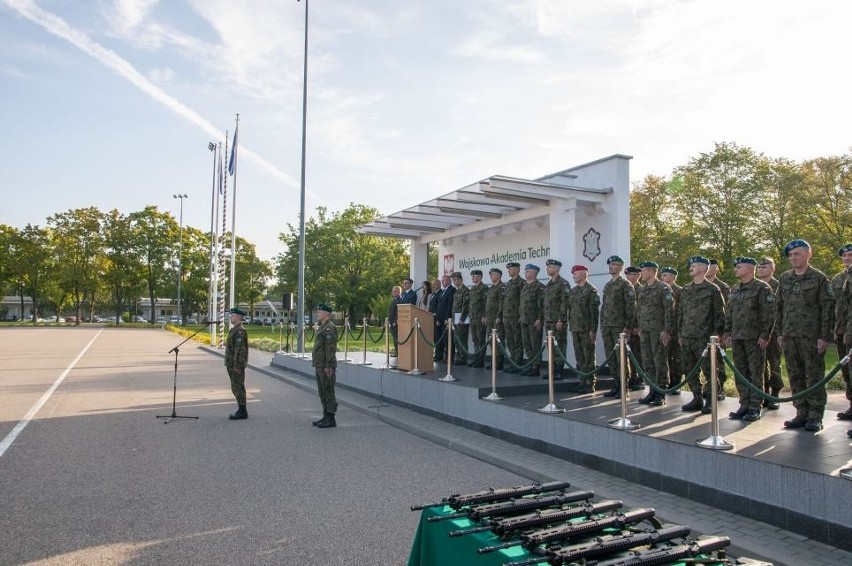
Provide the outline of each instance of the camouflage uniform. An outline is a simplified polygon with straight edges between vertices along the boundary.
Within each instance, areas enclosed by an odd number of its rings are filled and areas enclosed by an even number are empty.
[[[604,287],[602,303],[600,313],[600,326],[606,355],[610,356],[613,350],[618,343],[620,334],[631,328],[635,315],[635,292],[632,284],[626,279],[620,276],[607,282]],[[610,358],[609,367],[615,382],[614,388],[618,389],[618,383],[620,378],[619,367],[620,357],[618,352]]]
[[[763,387],[764,391],[777,396],[784,387],[784,383],[781,370],[781,350],[777,340],[777,328],[773,325],[770,337],[770,342],[766,350],[766,366],[763,375],[764,376]],[[779,281],[773,277],[767,282],[775,295],[777,292]],[[765,403],[767,407],[770,404]]]
[[[526,282],[521,291],[520,304],[520,320],[523,345],[527,360],[531,361],[531,366],[526,374],[534,376],[539,375],[542,356],[538,355],[542,345],[542,326],[544,319],[543,313],[544,303],[544,291],[545,287],[542,282],[537,280],[530,282]],[[539,327],[535,326],[536,321],[540,322]]]
[[[242,323],[231,326],[229,330],[226,344],[225,359],[225,364],[230,380],[231,388],[239,407],[245,407],[246,403],[245,374],[248,358],[248,342],[247,333]]]
[[[848,315],[850,307],[844,296],[844,288],[849,268],[838,273],[831,281],[832,290],[836,301],[835,327],[834,329],[836,349],[838,354],[838,358],[842,360],[852,346],[852,342],[846,340],[844,334],[846,326],[846,318]],[[845,391],[846,399],[852,403],[852,381],[850,381],[850,364],[847,364],[842,367],[841,373],[845,384]],[[850,416],[852,416],[852,409],[850,412]]]
[[[466,351],[469,347],[468,340],[468,336],[469,322],[465,321],[469,319],[470,313],[469,303],[470,301],[470,290],[462,284],[456,290],[453,296],[453,317],[454,323],[453,352],[454,362],[452,363],[467,365],[467,356]],[[454,322],[457,318],[459,322]]]
[[[774,311],[775,297],[769,284],[755,278],[748,282],[735,284],[730,293],[725,325],[725,334],[729,336],[732,342],[733,361],[737,370],[757,388],[762,389],[764,369],[766,365],[765,351],[759,347],[757,340],[769,340],[774,322]],[[748,410],[759,415],[763,399],[744,385],[735,379],[741,410]]]
[[[677,321],[682,349],[683,366],[685,371],[691,371],[697,364],[712,335],[720,336],[724,330],[725,319],[724,300],[719,288],[707,280],[699,284],[691,282],[683,287],[680,303],[676,306]],[[705,378],[703,388],[698,372],[688,380],[689,387],[696,399],[702,396],[709,398],[711,390],[709,353],[702,365],[702,372]]]
[[[661,341],[661,333],[666,332],[671,335],[673,324],[673,299],[671,288],[665,283],[656,279],[649,284],[641,286],[636,292],[638,309],[637,316],[640,334],[642,357],[642,364],[649,379],[657,386],[665,385],[668,378],[668,370],[666,350]],[[655,396],[652,388],[648,401]]]
[[[833,340],[834,299],[831,284],[827,276],[809,265],[804,274],[798,275],[791,269],[780,276],[776,299],[775,323],[779,337],[783,338],[783,350],[792,392],[795,394],[808,388],[824,377],[824,355],[817,352],[816,342],[820,338],[829,343]],[[826,390],[823,386],[819,391],[792,402],[797,410],[797,419],[822,421],[827,397]]]
[[[564,357],[567,349],[567,325],[568,295],[570,291],[570,284],[560,274],[549,280],[545,286],[544,299],[544,309],[545,333],[552,330],[559,352],[554,351],[554,358],[553,362],[555,377],[561,377],[563,368],[566,361]],[[562,322],[562,330],[556,330],[557,322]]]
[[[845,344],[852,344],[852,266],[846,269],[846,280],[843,287],[841,296],[838,300],[838,306],[839,318],[843,319],[844,339]]]
[[[505,345],[515,365],[519,366],[523,364],[523,345],[521,337],[520,316],[520,294],[525,282],[523,278],[518,276],[505,283],[502,304],[502,321],[505,337]],[[518,371],[515,367],[510,365],[505,371],[512,373]]]
[[[582,285],[576,285],[570,289],[567,300],[568,306],[568,322],[571,332],[577,370],[584,373],[588,373],[595,369],[596,364],[595,355],[595,341],[589,338],[591,332],[597,333],[599,316],[600,300],[599,293],[595,286],[587,282]],[[594,389],[597,377],[593,374],[587,377],[580,376],[581,384],[587,388]]]
[[[488,286],[481,282],[471,286],[469,296],[470,328],[475,353],[472,361],[469,365],[473,367],[483,367],[484,363],[486,339],[486,326],[483,320],[485,314],[486,296],[488,292]]]
[[[315,369],[315,374],[320,398],[324,413],[328,415],[334,416],[337,409],[337,403],[335,393],[337,359],[336,360],[337,344],[337,330],[330,318],[316,330],[312,355],[312,364]],[[332,368],[331,377],[325,374],[325,368]]]
[[[683,288],[675,283],[670,285],[674,302],[673,320],[672,327],[671,340],[667,348],[667,361],[669,369],[668,378],[668,387],[670,388],[680,382],[683,377],[685,372],[682,361],[681,348],[679,342],[679,331],[677,323],[676,310],[677,306],[681,299]]]
[[[504,335],[502,322],[498,323],[501,320],[503,295],[505,290],[505,284],[501,281],[496,283],[491,284],[488,288],[485,307],[485,325],[489,344],[491,339],[491,333],[493,329],[497,330],[498,339],[502,341],[504,339]],[[503,369],[503,361],[502,350],[498,344],[496,351],[497,369]],[[486,367],[490,367],[490,363]]]
[[[728,376],[727,377],[726,367],[721,356],[722,345],[721,344],[717,350],[717,362],[716,366],[717,370],[717,379],[718,377],[721,393]],[[730,295],[731,293],[731,286],[717,277],[715,277],[711,280],[707,279],[719,288],[723,298],[725,307],[727,310]]]

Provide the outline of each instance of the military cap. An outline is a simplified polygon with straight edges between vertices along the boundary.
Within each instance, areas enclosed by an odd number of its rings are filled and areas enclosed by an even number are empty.
[[[844,253],[852,251],[852,243],[848,243],[839,248],[838,253],[839,256],[842,256]]]
[[[756,265],[757,263],[755,259],[750,257],[740,256],[738,256],[734,258],[734,264],[735,266],[742,263],[753,265]]]
[[[461,273],[462,272],[453,272],[451,275],[452,278],[462,279],[463,277]]]
[[[775,265],[774,261],[771,257],[767,256],[762,256],[764,257],[759,258],[757,262],[758,265]]]
[[[554,259],[549,259],[545,262],[547,266],[553,265],[561,267],[562,266],[562,262],[558,260]]]
[[[784,250],[784,256],[788,257],[791,251],[796,248],[802,247],[810,249],[810,245],[807,241],[800,239],[790,241],[785,247]]]
[[[719,263],[718,260],[714,258],[710,258],[709,261],[709,265],[717,265],[718,267]]]
[[[229,313],[231,314],[235,314],[243,317],[247,316],[247,313],[241,309],[235,307],[235,308],[230,309]]]
[[[584,265],[578,264],[573,266],[572,265],[571,272],[572,274],[578,271],[588,271],[588,267]]]
[[[657,269],[659,268],[659,264],[653,261],[644,261],[639,263],[639,268],[652,268]]]
[[[678,272],[675,268],[670,266],[666,266],[661,269],[661,273],[666,274],[664,273],[668,273],[677,276]]]
[[[687,263],[687,268],[696,263],[700,263],[706,265],[710,265],[710,260],[703,256],[698,255],[688,258]]]
[[[477,269],[470,271],[471,276],[475,275],[482,276],[483,274],[482,270]]]
[[[516,262],[510,262],[506,264],[506,268],[520,268],[520,263]]]
[[[625,273],[640,273],[641,270],[637,267],[633,266],[628,266],[625,270],[624,269]]]
[[[525,265],[525,270],[534,270],[537,272],[541,271],[540,270],[540,267],[537,265],[530,263]]]
[[[324,311],[330,313],[332,312],[332,308],[328,304],[322,303],[321,303],[316,306],[315,310],[320,311]]]
[[[613,255],[609,257],[608,257],[606,261],[607,265],[611,264],[612,263],[619,263],[624,264],[624,262],[623,258],[617,255]]]
[[[493,273],[497,273],[501,275],[502,277],[502,273],[503,273],[501,269],[494,267],[496,268],[492,268],[489,270],[489,274]]]

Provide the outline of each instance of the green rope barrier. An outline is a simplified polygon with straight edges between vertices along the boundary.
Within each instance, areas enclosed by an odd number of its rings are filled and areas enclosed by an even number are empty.
[[[357,336],[354,335],[351,328],[351,324],[347,329],[347,333],[348,332],[351,339],[356,342],[360,341],[361,337],[363,336],[364,328],[362,327],[361,326],[361,330]]]
[[[737,380],[758,396],[762,398],[777,402],[787,402],[800,399],[809,395],[825,385],[841,370],[843,366],[849,362],[849,357],[848,355],[838,362],[836,366],[818,382],[806,389],[788,397],[775,397],[754,386],[735,366],[727,354],[722,349],[722,357],[725,362],[732,370]],[[760,377],[762,382],[763,376]]]
[[[525,364],[519,365],[512,360],[510,353],[499,337],[497,337],[497,343],[502,351],[504,362],[508,361],[514,368],[520,371],[523,371],[530,368],[535,362],[540,360],[547,347],[543,344],[538,353]]]
[[[631,362],[637,369],[637,373],[644,382],[654,391],[661,394],[667,394],[672,393],[680,389],[692,379],[696,375],[701,371],[702,364],[709,352],[709,348],[705,348],[701,356],[692,370],[678,383],[668,388],[662,388],[651,381],[648,375],[639,363],[629,346],[626,347],[627,355]]]
[[[384,338],[386,329],[385,326],[381,326],[381,331],[377,339],[373,338],[369,328],[369,326],[367,330],[367,335],[369,339],[372,343],[377,344]]]
[[[487,341],[484,345],[477,349],[472,351],[467,349],[465,345],[461,343],[461,339],[454,332],[453,338],[455,346],[463,352],[467,356],[475,356],[485,351],[488,345]]]
[[[584,372],[573,366],[566,361],[565,364],[567,368],[573,371],[581,377],[590,377],[596,374],[605,366],[610,362],[615,355],[618,350],[618,345],[611,350],[611,351],[607,358],[602,363],[598,365],[589,372]],[[558,351],[558,345],[555,345],[557,349]]]
[[[415,328],[413,325],[409,330],[409,331],[405,339],[401,340],[400,341],[398,337],[397,343],[399,347],[405,344],[410,340],[413,335]]]

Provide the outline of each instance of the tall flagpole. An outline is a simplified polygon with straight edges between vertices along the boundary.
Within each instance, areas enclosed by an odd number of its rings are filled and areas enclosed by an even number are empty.
[[[236,275],[235,271],[236,241],[235,216],[236,210],[237,164],[237,154],[239,115],[237,112],[236,117],[236,124],[233,144],[231,150],[231,160],[229,164],[229,174],[233,176],[232,209],[232,217],[231,226],[232,236],[231,240],[230,283],[230,308],[232,309],[237,306],[235,299],[235,285]]]
[[[298,265],[297,323],[297,352],[304,352],[304,316],[305,306],[304,302],[305,294],[304,278],[305,274],[305,188],[306,136],[308,56],[308,16],[309,0],[305,0],[305,20],[304,43],[303,105],[302,128],[301,169],[300,212],[299,218],[300,226]]]
[[[215,298],[216,292],[216,273],[215,250],[216,230],[217,178],[216,172],[217,164],[217,144],[213,142],[208,142],[208,148],[213,156],[213,166],[211,206],[210,245],[209,268],[208,303],[207,320],[210,321],[209,329],[211,342],[211,346],[215,347],[217,343],[214,320],[215,321],[216,302]]]
[[[220,164],[219,173],[222,186],[222,204],[221,231],[219,235],[219,261],[218,265],[219,273],[218,279],[219,291],[217,299],[217,303],[219,312],[219,348],[223,347],[225,342],[225,278],[225,259],[224,255],[225,247],[225,237],[227,230],[227,173],[223,170],[224,162],[220,159]],[[225,136],[224,156],[228,157],[228,131],[226,131]],[[228,326],[230,329],[230,322],[228,319]]]

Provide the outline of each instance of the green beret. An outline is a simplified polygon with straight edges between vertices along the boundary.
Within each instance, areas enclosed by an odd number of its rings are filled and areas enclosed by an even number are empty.
[[[332,312],[332,308],[327,304],[323,303],[321,303],[317,305],[315,310],[320,311],[324,311],[330,313]]]
[[[471,276],[478,275],[478,276],[482,276],[483,274],[482,270],[477,269],[470,271]]]
[[[562,266],[562,262],[558,260],[554,259],[549,259],[545,262],[547,266],[553,265],[561,267]]]
[[[774,265],[775,263],[773,259],[771,257],[767,256],[762,256],[758,261],[758,265]]]
[[[658,263],[657,263],[653,261],[644,261],[639,263],[639,268],[651,268],[658,269],[659,267]]]
[[[453,272],[451,275],[452,278],[455,278],[462,279],[463,277],[461,273],[462,272]]]
[[[838,255],[841,256],[846,253],[852,251],[852,243],[848,243],[841,247],[840,247],[838,251]]]
[[[661,268],[661,273],[668,273],[677,276],[678,272],[675,268],[668,266]]]
[[[624,259],[617,255],[613,255],[609,257],[608,257],[606,261],[607,265],[611,264],[612,263],[619,263],[623,265],[624,263]]]
[[[625,268],[625,273],[640,273],[641,270],[637,267],[633,266],[627,266],[629,267]]]
[[[235,308],[230,309],[229,313],[231,314],[235,314],[243,317],[248,316],[246,312],[240,309],[235,307]]]
[[[757,262],[754,258],[742,256],[738,256],[734,258],[734,264],[735,266],[742,263],[753,265],[757,265]]]
[[[710,265],[710,260],[703,256],[698,255],[688,258],[687,263],[687,267],[697,263],[706,265]]]
[[[516,262],[510,262],[506,264],[506,268],[520,268],[520,263]]]
[[[502,276],[502,270],[498,268],[492,268],[489,270],[489,274],[494,273],[496,273]]]

